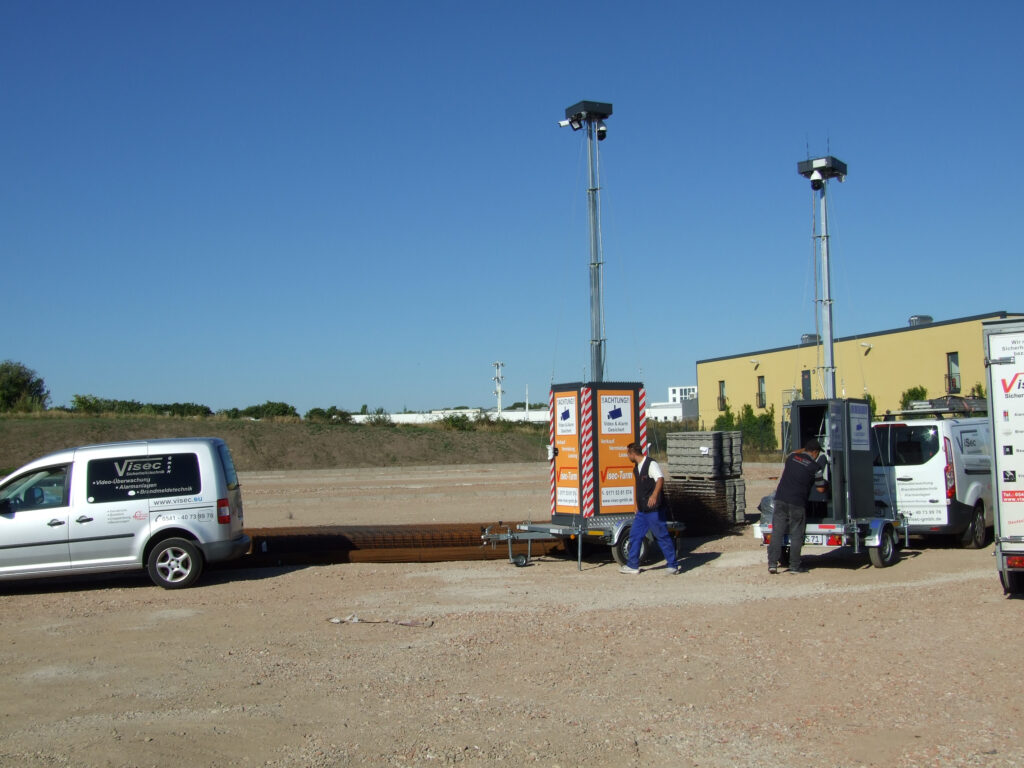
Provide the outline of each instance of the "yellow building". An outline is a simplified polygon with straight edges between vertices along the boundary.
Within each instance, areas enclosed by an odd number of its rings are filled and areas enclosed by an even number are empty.
[[[913,316],[908,327],[834,339],[833,345],[837,397],[860,398],[873,397],[879,414],[899,408],[902,394],[912,387],[925,386],[929,399],[951,394],[967,395],[986,380],[981,322],[991,319],[1024,316],[1004,311],[938,322],[926,316]],[[797,399],[820,399],[824,397],[823,346],[813,337],[805,337],[802,344],[697,361],[697,385],[700,429],[709,429],[728,406],[738,416],[743,405],[750,404],[757,416],[774,407],[777,439],[780,435],[784,406]]]

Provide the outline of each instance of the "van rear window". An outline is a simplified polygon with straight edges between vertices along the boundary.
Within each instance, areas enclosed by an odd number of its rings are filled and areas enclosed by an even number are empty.
[[[940,446],[938,428],[934,426],[886,425],[877,425],[872,428],[872,446],[875,466],[909,466],[925,464],[933,458],[939,451]]]
[[[232,457],[227,445],[223,443],[218,443],[217,447],[224,471],[227,486],[228,490],[235,490],[239,487],[239,483],[235,467],[233,463]]]
[[[201,490],[198,456],[192,452],[156,456],[116,457],[90,460],[87,467],[87,502],[92,503],[112,502],[143,498],[159,498],[173,496],[198,495]]]

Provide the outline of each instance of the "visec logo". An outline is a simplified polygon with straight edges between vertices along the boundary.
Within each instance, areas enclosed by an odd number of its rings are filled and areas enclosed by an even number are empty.
[[[116,472],[119,477],[124,477],[127,472],[163,472],[163,467],[162,460],[158,459],[154,461],[135,461],[127,459],[123,462],[114,461],[114,467]]]
[[[1024,393],[1024,373],[1020,372],[1016,372],[1011,379],[1000,379],[1004,394],[1008,395],[1013,391]]]

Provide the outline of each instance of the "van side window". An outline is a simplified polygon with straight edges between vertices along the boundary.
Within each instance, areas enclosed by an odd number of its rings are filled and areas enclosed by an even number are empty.
[[[35,471],[15,479],[0,490],[0,500],[8,500],[11,510],[43,509],[67,506],[67,486],[68,466],[60,466]]]
[[[201,494],[201,487],[198,458],[194,452],[154,456],[114,457],[89,460],[87,467],[87,502],[92,503],[102,503],[129,500],[196,495]]]

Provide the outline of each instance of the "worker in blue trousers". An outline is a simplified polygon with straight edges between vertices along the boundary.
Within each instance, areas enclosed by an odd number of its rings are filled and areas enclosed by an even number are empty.
[[[640,573],[639,562],[642,543],[648,531],[651,531],[666,561],[666,573],[672,575],[680,573],[681,569],[677,561],[675,547],[665,522],[664,495],[664,475],[657,462],[644,455],[642,447],[637,443],[630,443],[627,447],[627,457],[634,463],[635,495],[637,510],[629,532],[630,537],[627,564],[620,567],[620,573],[636,575]]]

